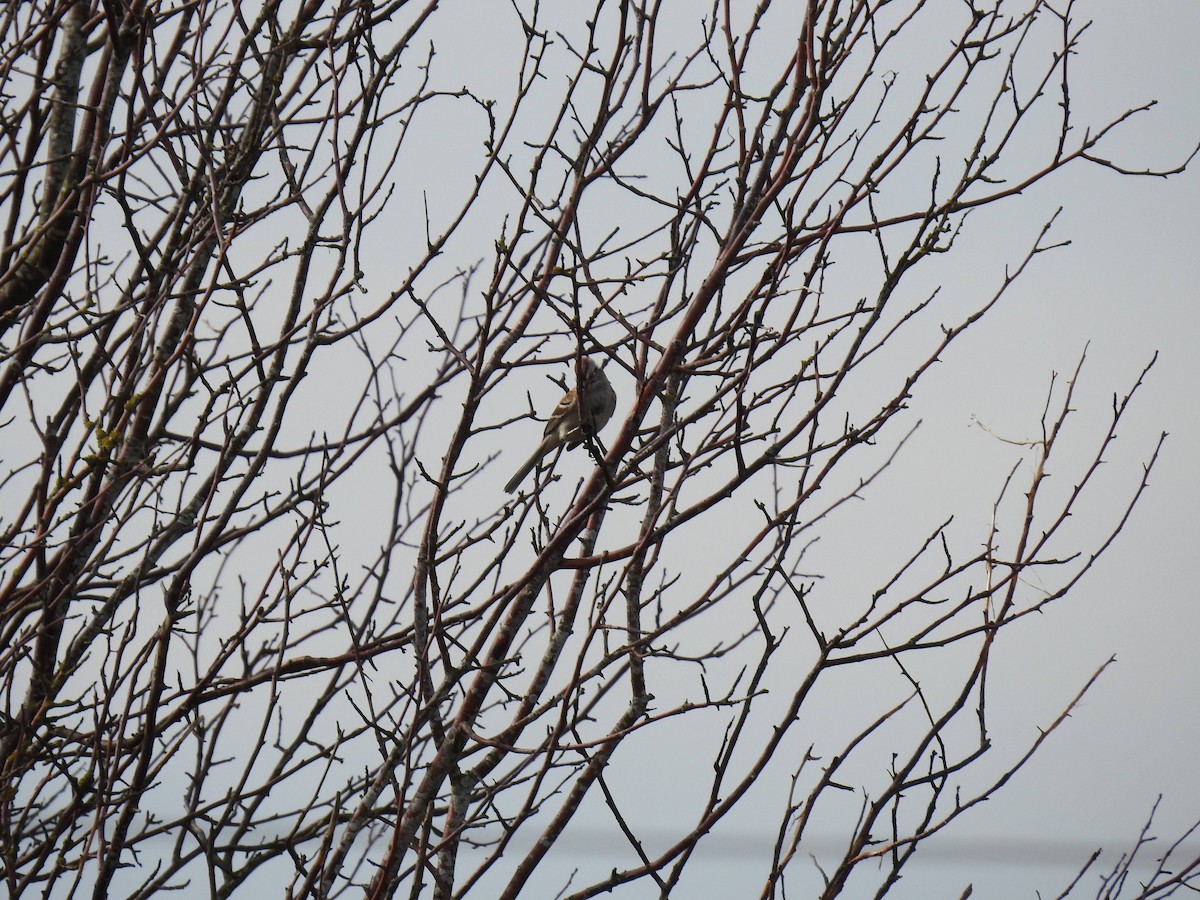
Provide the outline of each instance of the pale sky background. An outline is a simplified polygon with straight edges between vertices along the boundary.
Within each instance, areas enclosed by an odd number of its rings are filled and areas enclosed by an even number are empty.
[[[1035,886],[1054,897],[1089,846],[1106,845],[1101,871],[1129,846],[1158,794],[1165,795],[1152,832],[1162,846],[1200,818],[1200,779],[1195,766],[1200,743],[1200,656],[1195,649],[1200,620],[1192,563],[1200,534],[1195,512],[1200,502],[1200,413],[1195,393],[1200,381],[1200,251],[1195,211],[1200,207],[1200,164],[1173,180],[1124,179],[1080,167],[1030,193],[1028,210],[1066,207],[1055,231],[1074,243],[1035,269],[986,327],[987,339],[971,343],[970,380],[946,379],[944,397],[924,396],[949,433],[959,432],[964,454],[988,441],[963,423],[975,411],[998,432],[1011,437],[1036,436],[1033,406],[1020,402],[1045,390],[1049,370],[1069,371],[1086,341],[1091,343],[1078,403],[1080,431],[1101,428],[1114,392],[1124,392],[1156,350],[1160,356],[1110,458],[1113,503],[1124,503],[1133,485],[1115,475],[1148,455],[1159,430],[1171,433],[1147,493],[1112,553],[1049,620],[1007,637],[1027,641],[1012,654],[1013,672],[1025,689],[1031,710],[1062,702],[1109,653],[1118,658],[1074,717],[1049,743],[1041,756],[955,836],[982,846],[1042,842],[1065,849],[1056,865],[1032,866],[1015,853],[992,870],[931,855],[896,896],[920,897],[918,872],[972,880],[980,897],[1032,896]],[[1162,102],[1116,143],[1128,156],[1162,168],[1177,164],[1200,134],[1200,4],[1167,2],[1140,4],[1077,3],[1076,9],[1097,20],[1074,67],[1077,95],[1123,108],[1150,97]],[[1095,894],[1086,878],[1078,896]]]
[[[1062,205],[1052,236],[1071,245],[1041,256],[982,325],[951,348],[911,405],[925,424],[903,452],[892,475],[871,489],[869,516],[858,515],[814,550],[814,567],[848,595],[875,589],[917,539],[953,512],[982,539],[996,488],[1014,462],[1030,455],[970,424],[974,415],[996,434],[1014,440],[1034,439],[1052,373],[1069,374],[1089,347],[1069,429],[1054,464],[1065,487],[1106,426],[1114,394],[1124,394],[1156,351],[1160,353],[1099,476],[1100,482],[1070,525],[1079,547],[1091,547],[1129,497],[1161,431],[1171,432],[1147,493],[1109,555],[1066,600],[1002,634],[992,678],[995,753],[1009,755],[1028,745],[1110,655],[1117,659],[1070,720],[1008,786],[919,853],[890,898],[959,897],[968,882],[986,900],[1059,895],[1095,847],[1106,852],[1072,897],[1095,896],[1098,880],[1131,846],[1157,797],[1163,794],[1146,860],[1200,818],[1200,783],[1195,762],[1200,746],[1200,608],[1191,570],[1198,539],[1200,427],[1195,391],[1200,381],[1200,253],[1195,212],[1200,205],[1199,164],[1174,179],[1130,178],[1078,163],[983,216],[935,270],[971,309],[1030,245],[1042,224]],[[1075,3],[1075,15],[1096,19],[1072,65],[1075,115],[1092,122],[1155,98],[1161,102],[1104,147],[1119,161],[1164,168],[1181,164],[1200,135],[1200,3],[1172,0],[1132,4],[1109,0]],[[677,896],[708,899],[757,895],[781,805],[779,782],[765,783],[701,849]],[[678,836],[669,826],[687,802],[691,764],[702,785],[709,759],[689,760],[688,731],[666,727],[621,747],[621,755],[641,753],[642,776],[623,799],[645,837],[666,846]],[[510,77],[502,43],[513,27],[511,11],[495,8],[466,31],[448,19],[437,59],[455,78],[501,90]],[[634,861],[611,827],[590,831],[585,819],[572,828],[535,877],[533,890],[551,898],[570,880],[575,889]],[[440,165],[451,177],[473,166],[475,134],[459,134],[451,116],[429,134],[431,168],[413,196],[426,189],[437,209]],[[830,693],[814,701],[809,737],[838,721],[871,684],[846,680],[844,694]],[[490,482],[501,504],[500,484],[527,451],[526,440],[538,425],[508,429]],[[807,847],[827,864],[845,838],[817,820]],[[789,897],[812,896],[819,875],[800,859],[789,870]],[[450,267],[470,265],[495,236],[484,229]],[[400,232],[424,226],[399,199],[388,207]],[[377,264],[367,280],[385,293],[390,269]],[[521,385],[545,401],[548,387],[540,373]],[[621,891],[621,897],[653,897],[648,883]],[[478,69],[472,79],[456,54],[467,54]],[[854,817],[856,798],[836,815]]]
[[[824,593],[867,596],[920,539],[953,512],[962,534],[984,536],[996,488],[1013,464],[1031,454],[971,424],[975,416],[995,434],[1017,441],[1035,438],[1052,373],[1068,374],[1089,347],[1068,432],[1051,471],[1062,471],[1062,491],[1103,432],[1116,394],[1125,394],[1155,352],[1160,353],[1092,491],[1066,533],[1090,550],[1130,496],[1162,430],[1171,433],[1143,500],[1107,557],[1067,599],[1001,633],[992,676],[992,732],[1000,760],[1028,745],[1110,655],[1117,659],[1070,720],[1009,785],[919,852],[890,898],[958,897],[970,882],[976,898],[1056,897],[1096,846],[1107,850],[1073,897],[1094,897],[1097,881],[1132,844],[1158,796],[1163,794],[1147,859],[1200,818],[1200,653],[1200,607],[1191,569],[1198,545],[1200,418],[1195,392],[1200,381],[1199,163],[1174,179],[1126,178],[1079,163],[974,221],[959,245],[933,268],[950,297],[973,309],[1031,244],[1041,226],[1062,205],[1053,235],[1071,245],[1041,256],[986,321],[951,348],[912,401],[911,419],[925,422],[886,477],[868,491],[868,505],[839,521],[813,550],[812,568],[825,574]],[[1072,66],[1077,117],[1095,120],[1155,98],[1161,103],[1104,147],[1117,160],[1163,168],[1181,164],[1200,137],[1200,1],[1080,0],[1074,14],[1096,20]],[[757,896],[781,808],[780,786],[794,765],[783,758],[738,812],[703,844],[677,896],[705,900]],[[701,788],[710,758],[689,758],[688,728],[707,728],[703,716],[649,730],[620,747],[621,772],[636,757],[640,778],[617,787],[647,842],[677,840],[677,813],[687,802],[690,766],[697,767]],[[398,264],[392,245],[424,236],[411,199],[453,182],[478,158],[478,134],[458,135],[450,116],[421,136],[431,153],[420,184],[400,184],[386,212],[395,222],[369,236],[364,256],[370,303],[386,297]],[[461,12],[445,12],[437,60],[448,78],[501,86],[506,35],[516,39],[511,9],[480,5],[480,17],[464,24]],[[553,897],[568,881],[579,887],[633,862],[609,821],[604,832],[590,831],[585,818],[563,838],[533,882],[529,897]],[[816,696],[789,748],[793,752],[847,724],[871,682],[849,673]],[[377,543],[390,498],[369,505],[381,470],[365,465],[331,490],[353,500],[339,539],[349,555],[374,553],[378,546],[355,546],[353,527]],[[538,425],[524,421],[481,449],[500,454],[485,480],[496,496],[470,502],[508,502],[498,487],[522,458]],[[850,796],[815,821],[806,848],[827,864],[846,838],[831,823],[853,817],[859,801]],[[494,230],[481,229],[446,255],[447,271],[490,259]],[[337,379],[311,379],[302,387],[300,404],[343,405]],[[788,897],[813,896],[818,872],[799,859],[789,868]],[[544,401],[547,384],[541,372],[521,384]],[[654,897],[650,882],[620,891],[620,897]],[[276,872],[263,870],[264,897],[279,889]],[[273,555],[238,562],[269,569]],[[513,846],[522,848],[539,830],[531,827]],[[300,433],[313,426],[306,416],[291,424]]]
[[[1087,344],[1089,351],[1060,465],[1068,478],[1071,463],[1092,449],[1110,414],[1113,394],[1124,394],[1156,351],[1160,352],[1101,474],[1103,485],[1072,523],[1084,547],[1128,499],[1161,430],[1171,432],[1145,497],[1111,553],[1064,603],[1003,635],[994,682],[1005,679],[1002,708],[993,710],[996,743],[1022,746],[1035,738],[1110,654],[1117,659],[1070,720],[1006,788],[921,852],[891,898],[958,897],[968,882],[981,898],[1057,896],[1096,846],[1106,851],[1072,896],[1095,896],[1098,880],[1132,844],[1159,794],[1163,794],[1146,862],[1199,818],[1200,656],[1195,650],[1200,621],[1192,564],[1200,535],[1195,513],[1200,500],[1200,419],[1194,392],[1200,383],[1199,230],[1200,163],[1173,179],[1123,178],[1094,167],[1075,165],[989,216],[946,260],[947,289],[967,290],[978,277],[993,283],[1059,205],[1065,208],[1052,234],[1072,245],[1041,257],[979,330],[951,349],[912,405],[925,424],[889,478],[872,495],[877,516],[864,526],[859,515],[860,545],[822,546],[831,570],[852,590],[855,572],[869,590],[893,558],[861,559],[864,548],[886,547],[890,535],[931,529],[947,509],[984,524],[995,486],[1022,452],[970,425],[973,414],[1006,439],[1033,439],[1052,372],[1069,375]],[[1200,4],[1184,2],[1119,3],[1076,3],[1076,14],[1097,20],[1072,66],[1077,113],[1122,110],[1154,97],[1161,103],[1106,147],[1115,159],[1166,168],[1181,163],[1200,135]],[[741,897],[761,864],[778,808],[775,797],[758,797],[767,831],[726,829],[702,846],[699,864],[680,897]],[[549,889],[579,865],[578,886],[629,857],[606,857],[607,840],[585,832],[564,842],[539,883]],[[672,805],[667,784],[680,759],[665,742],[658,762],[648,762],[646,810]],[[789,896],[807,896],[798,862]],[[819,857],[837,847],[823,844],[816,829],[812,849]]]
[[[1097,667],[1114,654],[1117,659],[1070,720],[1007,787],[921,851],[890,898],[958,897],[969,882],[976,898],[1057,897],[1096,846],[1107,849],[1073,897],[1095,896],[1098,880],[1132,844],[1159,794],[1164,795],[1152,833],[1160,838],[1145,857],[1200,819],[1200,783],[1195,762],[1200,745],[1200,655],[1196,651],[1200,612],[1191,569],[1200,533],[1194,512],[1200,504],[1200,421],[1194,392],[1200,383],[1199,230],[1199,164],[1174,179],[1126,178],[1079,163],[981,217],[936,268],[946,291],[972,309],[1031,244],[1042,224],[1062,205],[1053,236],[1071,245],[1041,256],[982,325],[952,347],[912,402],[912,418],[925,421],[890,475],[869,491],[870,514],[858,513],[814,548],[813,568],[826,574],[825,589],[861,596],[879,585],[918,539],[953,512],[958,526],[983,538],[996,488],[1014,463],[1030,454],[971,425],[973,415],[1005,439],[1034,440],[1052,373],[1068,374],[1089,347],[1072,417],[1054,466],[1065,487],[1104,430],[1115,394],[1124,394],[1156,351],[1160,354],[1099,476],[1100,484],[1073,519],[1068,534],[1090,549],[1128,499],[1161,431],[1171,432],[1145,497],[1110,554],[1067,599],[1001,635],[992,680],[992,731],[998,758],[1009,758],[1055,718]],[[1200,3],[1171,0],[1133,4],[1107,0],[1075,3],[1075,15],[1096,19],[1071,67],[1077,120],[1098,120],[1154,98],[1161,102],[1104,147],[1119,161],[1165,168],[1181,164],[1200,135]],[[620,748],[622,770],[634,753],[641,775],[622,798],[652,853],[673,842],[690,787],[704,781],[708,758],[691,759],[688,728],[708,727],[700,720],[649,730]],[[743,808],[704,843],[677,896],[690,898],[756,897],[781,807],[780,782],[764,779]],[[424,222],[412,207],[426,191],[435,211],[464,171],[473,171],[478,137],[448,116],[417,139],[429,141],[428,170],[420,184],[401,185],[388,210],[396,229],[376,232],[382,253],[397,239],[420,240]],[[442,21],[437,63],[486,95],[511,80],[504,40],[517,40],[511,10],[494,7],[464,30],[459,20]],[[537,873],[529,896],[552,897],[570,881],[574,889],[634,861],[610,824],[593,831],[584,815]],[[844,724],[871,683],[850,678],[815,699],[791,749]],[[538,425],[523,422],[483,449],[501,454],[488,480],[497,505],[508,501],[498,487],[525,454]],[[813,825],[807,848],[827,864],[845,838],[830,823],[855,815],[857,800]],[[445,257],[448,271],[485,259],[495,234],[486,219]],[[789,868],[788,897],[812,896],[819,876],[807,860]],[[393,263],[383,256],[366,272],[374,301],[388,290]],[[370,491],[378,471],[365,467],[340,487]],[[548,387],[541,372],[520,385],[545,402]],[[654,897],[648,883],[619,892],[622,897]],[[786,777],[792,763],[781,759],[775,777]],[[339,404],[333,383],[322,402]],[[524,847],[536,829],[513,844]]]

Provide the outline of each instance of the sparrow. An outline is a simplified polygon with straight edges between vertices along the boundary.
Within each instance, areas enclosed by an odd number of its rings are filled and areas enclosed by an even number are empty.
[[[512,493],[547,453],[563,445],[569,448],[577,446],[589,436],[595,436],[609,421],[616,408],[616,394],[601,367],[591,359],[587,357],[580,359],[577,368],[577,387],[567,392],[561,399],[547,422],[542,440],[525,463],[521,466],[505,486],[505,492]]]

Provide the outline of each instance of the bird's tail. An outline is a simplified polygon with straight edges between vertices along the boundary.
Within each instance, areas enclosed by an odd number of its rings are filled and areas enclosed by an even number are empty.
[[[539,446],[535,451],[521,467],[512,477],[505,486],[505,491],[510,494],[514,492],[519,485],[528,475],[538,463],[545,451],[543,447]]]

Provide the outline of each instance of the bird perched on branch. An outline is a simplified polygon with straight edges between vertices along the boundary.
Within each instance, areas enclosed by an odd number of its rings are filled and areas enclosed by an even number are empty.
[[[612,417],[616,406],[616,394],[601,367],[591,359],[585,357],[578,361],[576,387],[563,396],[547,422],[542,440],[529,458],[505,485],[506,492],[512,493],[545,455],[559,446],[576,447],[589,436],[595,436]]]

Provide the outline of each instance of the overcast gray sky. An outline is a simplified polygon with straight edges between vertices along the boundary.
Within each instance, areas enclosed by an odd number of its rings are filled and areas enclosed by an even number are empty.
[[[985,326],[952,349],[913,405],[926,424],[903,453],[898,478],[887,479],[872,496],[883,510],[862,543],[885,539],[916,519],[932,528],[946,507],[983,519],[996,485],[1015,460],[1032,455],[971,424],[974,415],[995,434],[1013,440],[1035,439],[1052,372],[1068,375],[1088,347],[1067,447],[1089,452],[1111,413],[1113,394],[1124,394],[1156,352],[1160,355],[1112,452],[1100,490],[1073,526],[1085,545],[1127,500],[1161,430],[1171,432],[1148,492],[1109,556],[1065,603],[1003,636],[995,678],[1008,680],[992,724],[1000,745],[1031,741],[1111,654],[1117,659],[1067,725],[1008,787],[921,854],[892,897],[958,896],[968,880],[982,898],[1056,896],[1094,847],[1107,847],[1094,872],[1106,872],[1131,845],[1160,793],[1163,797],[1145,861],[1199,818],[1200,678],[1200,607],[1192,571],[1198,542],[1200,427],[1196,390],[1200,382],[1200,239],[1200,165],[1174,179],[1122,178],[1094,167],[1074,166],[994,214],[954,252],[945,269],[948,289],[968,291],[977,278],[995,280],[1059,206],[1065,207],[1053,233],[1072,244],[1039,259]],[[1165,1],[1135,4],[1112,1],[1076,3],[1076,14],[1096,18],[1072,69],[1077,113],[1119,111],[1153,98],[1161,102],[1106,147],[1118,161],[1167,168],[1181,163],[1200,137],[1200,4]],[[709,844],[711,879],[689,896],[733,896],[746,885],[738,860],[761,861],[762,843],[750,827]],[[893,559],[845,567],[859,547],[824,546],[832,576],[868,589]],[[579,865],[606,869],[603,845],[581,840]],[[1094,896],[1097,882],[1087,875],[1077,896]]]
[[[1165,795],[1152,833],[1171,840],[1200,817],[1200,784],[1194,759],[1200,743],[1200,656],[1195,651],[1200,615],[1191,569],[1196,551],[1200,427],[1195,392],[1200,379],[1196,208],[1200,207],[1200,166],[1173,179],[1119,177],[1095,166],[1074,165],[975,222],[936,270],[947,293],[972,309],[1032,243],[1043,223],[1063,206],[1052,235],[1071,244],[1040,257],[983,326],[952,347],[911,405],[923,426],[901,453],[895,471],[870,489],[871,515],[838,523],[812,554],[827,594],[868,595],[922,536],[952,512],[959,527],[983,540],[996,487],[1018,459],[1029,469],[1033,451],[1010,442],[1035,440],[1052,374],[1068,375],[1088,348],[1069,429],[1054,465],[1065,487],[1107,426],[1114,394],[1124,394],[1157,351],[1158,356],[1093,492],[1069,530],[1083,548],[1093,546],[1129,498],[1162,430],[1171,434],[1145,497],[1111,553],[1068,599],[1004,633],[994,663],[992,725],[997,754],[1011,758],[1057,715],[1105,659],[1118,658],[1073,717],[1007,787],[921,853],[892,897],[958,896],[968,881],[982,899],[1057,895],[1095,846],[1108,848],[1095,871],[1104,872],[1129,848],[1159,795]],[[1072,65],[1076,117],[1096,121],[1154,98],[1161,102],[1104,147],[1120,163],[1165,168],[1181,164],[1200,137],[1200,4],[1162,0],[1134,5],[1110,0],[1076,3],[1075,14],[1096,19]],[[724,824],[681,894],[690,897],[740,897],[761,873],[780,810],[778,783],[764,783],[743,814]],[[624,799],[640,826],[670,842],[672,818],[688,800],[687,730],[667,726],[622,747],[622,754],[641,753],[642,777]],[[514,22],[496,7],[467,29],[447,19],[439,60],[471,58],[474,83],[501,91],[508,73],[503,40]],[[583,883],[631,860],[610,830],[573,829],[535,880],[551,897],[578,867]],[[465,163],[473,139],[449,117],[429,134],[428,179],[408,188],[437,204]],[[501,450],[494,491],[522,457],[540,426],[526,422],[479,452]],[[830,726],[872,684],[847,681],[844,695],[830,694],[815,705]],[[395,234],[420,240],[424,222],[398,199],[389,206]],[[818,856],[838,851],[841,834],[815,829],[808,849]],[[793,896],[806,896],[803,878],[819,878],[803,861],[794,867]],[[379,263],[366,274],[378,292],[387,292],[390,268]],[[494,234],[485,218],[466,245],[489,246]],[[536,400],[547,401],[547,385],[539,373],[527,382]],[[476,261],[449,255],[450,269]],[[374,473],[364,468],[361,489],[369,490]],[[840,812],[853,816],[857,798]],[[569,7],[549,13],[570,19]]]
[[[886,474],[826,521],[805,562],[821,576],[812,606],[829,622],[862,604],[951,513],[956,550],[973,552],[986,537],[998,486],[1019,462],[1018,485],[1032,468],[1043,406],[1056,372],[1058,389],[1087,352],[1066,432],[1051,467],[1050,494],[1068,491],[1108,425],[1115,396],[1125,395],[1157,352],[1158,356],[1090,492],[1064,531],[1065,551],[1096,548],[1128,502],[1162,431],[1171,432],[1146,494],[1110,553],[1068,598],[1001,631],[990,672],[992,761],[1011,764],[1111,656],[1117,658],[1067,723],[1009,785],[919,852],[893,898],[958,897],[970,881],[981,898],[1056,896],[1095,846],[1108,848],[1095,870],[1104,873],[1129,848],[1159,795],[1164,796],[1152,833],[1171,841],[1200,818],[1200,785],[1195,760],[1200,743],[1200,608],[1191,570],[1197,549],[1200,353],[1199,230],[1200,166],[1172,179],[1120,177],[1101,167],[1075,164],[1019,196],[973,216],[956,246],[913,277],[910,300],[940,286],[936,322],[956,322],[988,298],[1061,206],[1051,239],[1071,243],[1039,256],[992,314],[951,348],[921,383],[905,420],[923,422]],[[1075,120],[1098,122],[1153,98],[1161,102],[1101,148],[1121,164],[1167,168],[1183,163],[1200,136],[1200,2],[1081,0],[1074,14],[1097,20],[1071,64]],[[859,716],[877,713],[881,694],[908,687],[899,677],[884,687],[868,667],[846,666],[823,680],[777,761],[736,812],[705,843],[678,897],[743,897],[760,887],[790,776],[809,744],[821,755],[839,751]],[[479,106],[461,117],[448,101],[431,124],[419,118],[391,199],[361,246],[364,294],[352,302],[385,305],[413,246],[418,259],[427,249],[422,202],[444,228],[482,155]],[[651,853],[676,840],[713,757],[692,752],[696,737],[719,745],[725,711],[703,710],[635,732],[620,748],[611,786]],[[468,21],[459,3],[431,24],[436,88],[454,91],[465,82],[482,98],[511,89],[520,31],[508,4],[482,4]],[[394,479],[378,445],[328,490],[330,531],[353,581],[380,555]],[[594,792],[581,816],[532,883],[546,898],[556,895],[577,868],[584,884],[633,861]],[[511,500],[498,487],[540,436],[541,424],[521,418],[502,431],[473,435],[468,452],[491,466],[471,489],[451,495],[445,522],[464,521],[466,531]],[[347,384],[371,377],[365,355],[345,342],[346,370],[314,372],[299,386],[280,447],[302,445],[313,433],[346,425]],[[489,270],[500,221],[512,211],[513,189],[499,175],[487,183],[480,204],[418,286],[428,300],[435,284],[475,264]],[[678,565],[698,583],[671,583],[666,602],[689,598],[725,553],[706,558],[707,543],[728,553],[727,516],[754,515],[746,490],[679,543],[697,558]],[[216,647],[236,613],[238,577],[253,591],[278,576],[279,547],[239,552],[221,576],[231,612],[202,637]],[[849,792],[825,798],[803,848],[820,862],[841,854],[862,797]],[[495,423],[525,412],[525,390],[545,412],[555,402],[544,372],[532,367],[505,378],[480,422]],[[701,698],[697,668],[653,653],[647,663],[659,707]],[[380,662],[378,682],[352,686],[320,712],[331,733],[364,714],[349,704],[353,691],[389,690],[413,657],[400,652]],[[375,322],[382,358],[394,351],[398,384],[434,357],[384,344],[402,316],[416,316],[403,296]],[[956,683],[961,647],[913,661],[931,694]],[[398,539],[381,597],[407,597],[416,549]],[[457,381],[421,436],[419,459],[435,468],[443,447],[426,436],[455,417]],[[851,307],[871,275],[839,260],[828,282]],[[367,736],[337,760],[348,772],[372,771],[384,742]],[[588,228],[639,227],[617,203],[589,210]],[[821,876],[800,859],[789,870],[789,896],[808,897]],[[889,748],[883,747],[846,779],[872,785],[885,773]],[[756,724],[796,686],[780,664]],[[529,541],[522,541],[493,579],[518,578]],[[549,78],[536,84],[528,115],[536,120],[539,102],[561,102]],[[1001,537],[1015,533],[1021,488],[1006,499]],[[584,29],[572,4],[545,4],[565,28]],[[621,518],[641,513],[615,503],[604,539],[617,544]],[[713,614],[687,626],[720,637],[732,625]],[[795,31],[775,24],[780,57],[794,53]],[[806,634],[796,630],[786,648],[803,668]],[[658,141],[633,161],[652,179]],[[182,762],[155,798],[174,801]],[[617,389],[628,404],[632,380],[612,366]],[[672,17],[692,15],[690,0],[664,4]],[[545,493],[549,509],[566,489],[566,479]],[[279,887],[276,869],[259,873],[264,888]],[[345,652],[341,631],[327,635],[330,650]],[[421,80],[420,66],[408,64],[396,77]],[[1036,595],[1040,575],[1028,571],[1024,588]],[[779,4],[780,16],[798,15],[802,4]],[[903,431],[895,428],[880,441],[894,447]],[[328,604],[314,582],[312,606]],[[650,896],[648,884],[622,896]],[[264,301],[255,314],[280,314]],[[567,464],[585,470],[582,453]]]

